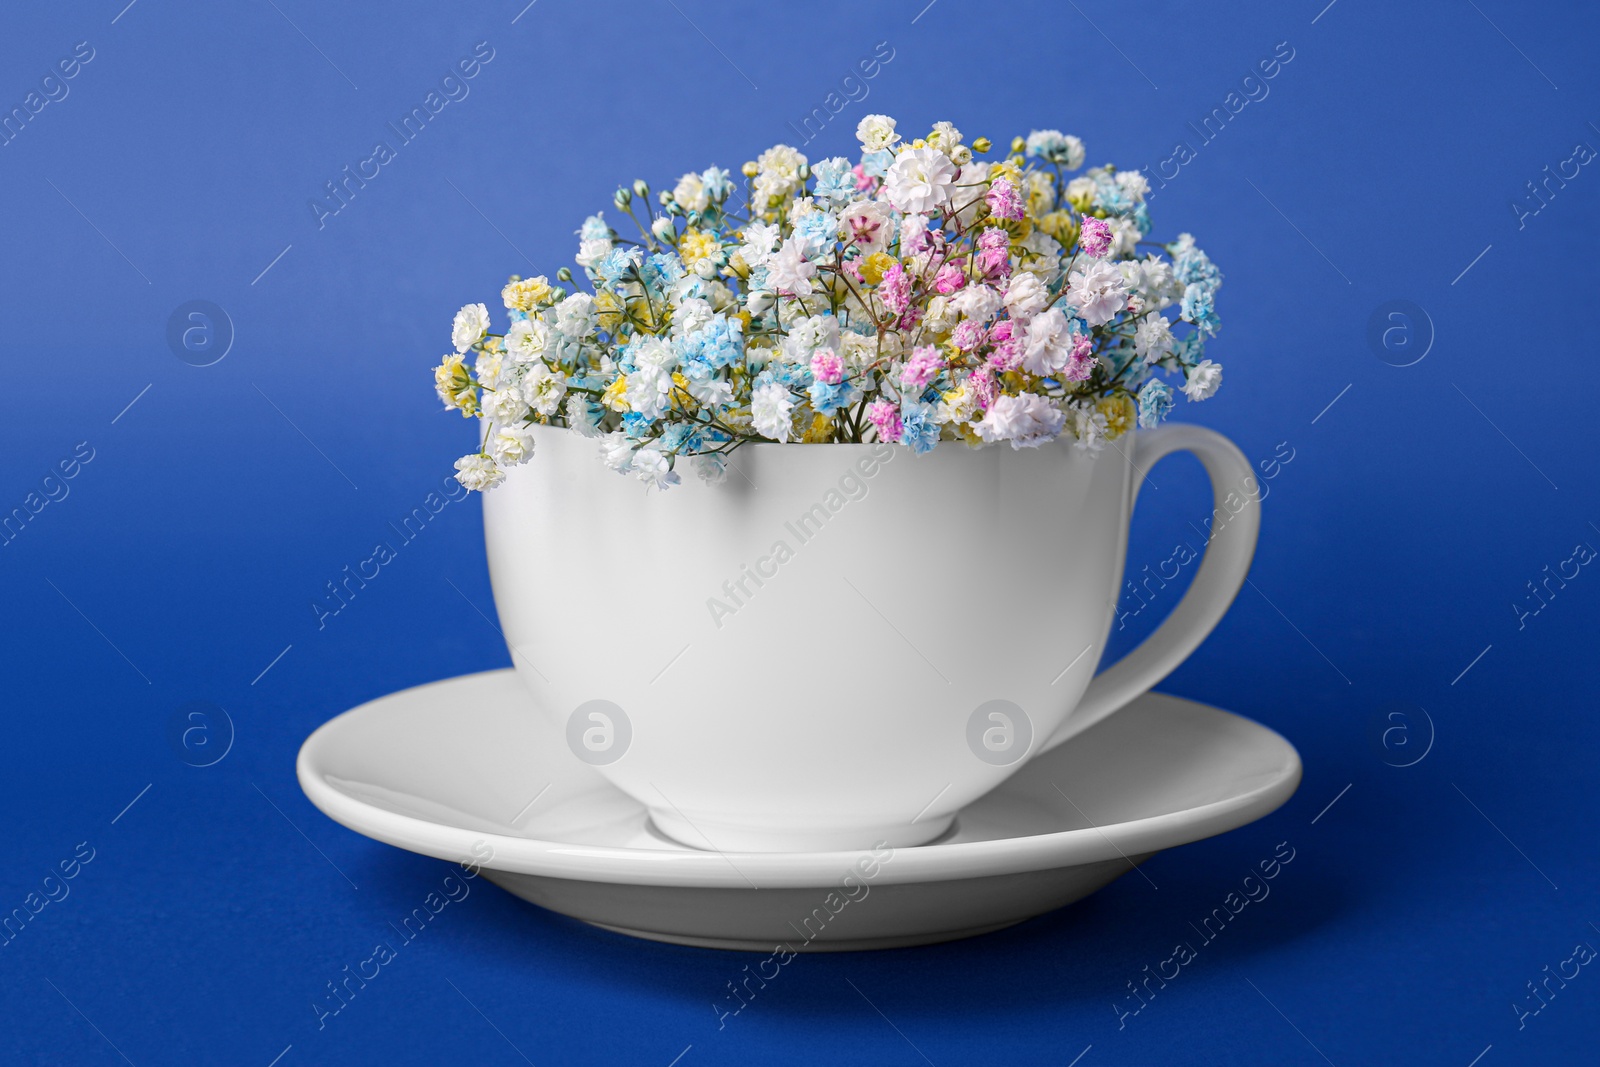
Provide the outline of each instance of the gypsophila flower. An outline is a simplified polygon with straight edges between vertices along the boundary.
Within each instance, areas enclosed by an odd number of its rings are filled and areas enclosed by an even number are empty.
[[[1084,166],[1083,142],[1057,130],[1034,131],[1010,154],[996,158],[986,137],[969,146],[948,121],[910,139],[887,116],[869,115],[859,122],[860,157],[809,161],[792,146],[775,145],[742,168],[750,197],[735,196],[736,176],[718,167],[683,174],[656,198],[639,182],[617,194],[626,237],[595,212],[577,230],[579,276],[512,278],[500,291],[509,321],[497,332],[484,304],[467,304],[452,321],[453,351],[433,370],[436,393],[447,407],[483,420],[478,451],[457,461],[457,479],[473,490],[489,489],[532,454],[535,425],[563,427],[595,440],[606,465],[661,490],[679,484],[682,460],[710,485],[726,480],[729,454],[749,442],[891,442],[922,453],[944,445],[1035,447],[1059,438],[1091,452],[1168,416],[1179,386],[1188,401],[1207,400],[1219,386],[1222,368],[1202,354],[1217,329],[1216,298],[1223,275],[1187,232],[1165,245],[1150,241],[1149,182],[1136,171]]]

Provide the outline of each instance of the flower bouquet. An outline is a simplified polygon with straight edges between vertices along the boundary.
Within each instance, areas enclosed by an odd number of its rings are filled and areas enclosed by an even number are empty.
[[[1219,325],[1213,301],[1222,275],[1186,232],[1165,245],[1150,241],[1145,178],[1107,165],[1086,170],[1082,141],[1054,130],[1034,131],[993,163],[987,137],[968,143],[949,121],[908,143],[888,116],[870,115],[857,126],[862,155],[811,162],[793,147],[777,144],[743,166],[744,183],[718,167],[685,175],[654,198],[643,180],[618,190],[613,203],[637,227],[637,238],[622,235],[598,213],[583,222],[577,258],[589,291],[564,267],[556,279],[512,277],[501,294],[510,322],[495,333],[485,304],[469,304],[454,316],[453,347],[434,374],[444,404],[484,424],[480,449],[456,462],[458,480],[475,491],[492,488],[534,452],[534,425],[562,426],[595,440],[606,465],[656,488],[678,485],[682,460],[712,484],[725,477],[728,457],[748,442],[894,443],[921,455],[941,445],[1035,447],[1060,437],[1090,451],[1165,418],[1174,403],[1174,383],[1191,401],[1209,398],[1219,386],[1222,368],[1202,353]]]

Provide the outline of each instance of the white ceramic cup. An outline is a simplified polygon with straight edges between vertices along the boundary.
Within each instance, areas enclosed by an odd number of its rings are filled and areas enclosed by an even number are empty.
[[[483,498],[488,559],[503,634],[535,707],[565,724],[572,752],[648,808],[656,828],[684,845],[722,851],[827,851],[923,844],[947,832],[957,810],[994,787],[1026,762],[1143,694],[1194,650],[1220,619],[1245,579],[1258,533],[1257,485],[1250,464],[1229,440],[1198,426],[1176,424],[1131,434],[1095,455],[1058,442],[1034,449],[943,447],[919,457],[903,446],[754,444],[735,451],[725,483],[705,486],[685,470],[685,484],[660,493],[604,468],[595,443],[565,429],[536,427],[536,455]],[[1209,473],[1216,501],[1213,534],[1191,586],[1156,632],[1119,662],[1095,676],[1122,586],[1130,515],[1142,478],[1159,458],[1179,449],[1195,453]]]

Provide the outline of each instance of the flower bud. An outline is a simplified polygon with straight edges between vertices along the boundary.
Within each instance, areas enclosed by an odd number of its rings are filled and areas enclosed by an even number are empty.
[[[631,192],[627,188],[619,187],[614,197],[614,202],[619,209],[626,210],[631,202],[632,196]]]
[[[557,272],[557,280],[564,282],[572,282],[573,276],[569,268],[562,266]]]
[[[972,142],[971,147],[974,152],[981,154],[986,154],[992,147],[992,142],[986,137],[979,137]]]
[[[641,179],[636,179],[633,184],[633,190],[634,194],[642,198],[648,198],[649,194],[649,186]]]
[[[652,223],[651,230],[655,237],[664,242],[670,241],[675,233],[675,226],[671,217],[659,217]]]
[[[746,178],[753,178],[759,173],[759,166],[753,161],[748,161],[742,165],[741,172]]]
[[[1026,141],[1021,135],[1013,138],[1010,149],[1013,154],[1021,154],[1025,151],[1026,145]]]
[[[667,189],[659,192],[657,198],[658,202],[661,206],[665,207],[673,203],[674,199],[673,193]]]

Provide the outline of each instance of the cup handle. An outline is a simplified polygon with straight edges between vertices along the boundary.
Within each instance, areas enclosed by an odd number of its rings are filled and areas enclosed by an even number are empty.
[[[1135,433],[1132,461],[1135,479],[1130,514],[1144,474],[1160,459],[1175,451],[1191,451],[1204,465],[1212,484],[1215,511],[1229,517],[1208,541],[1200,567],[1185,595],[1159,627],[1131,652],[1093,678],[1074,711],[1038,752],[1053,748],[1144,694],[1191,654],[1222,618],[1244,582],[1252,560],[1260,526],[1259,489],[1250,463],[1230,440],[1211,430],[1191,424],[1173,424]],[[1235,514],[1226,507],[1227,500],[1243,498],[1245,503]]]

